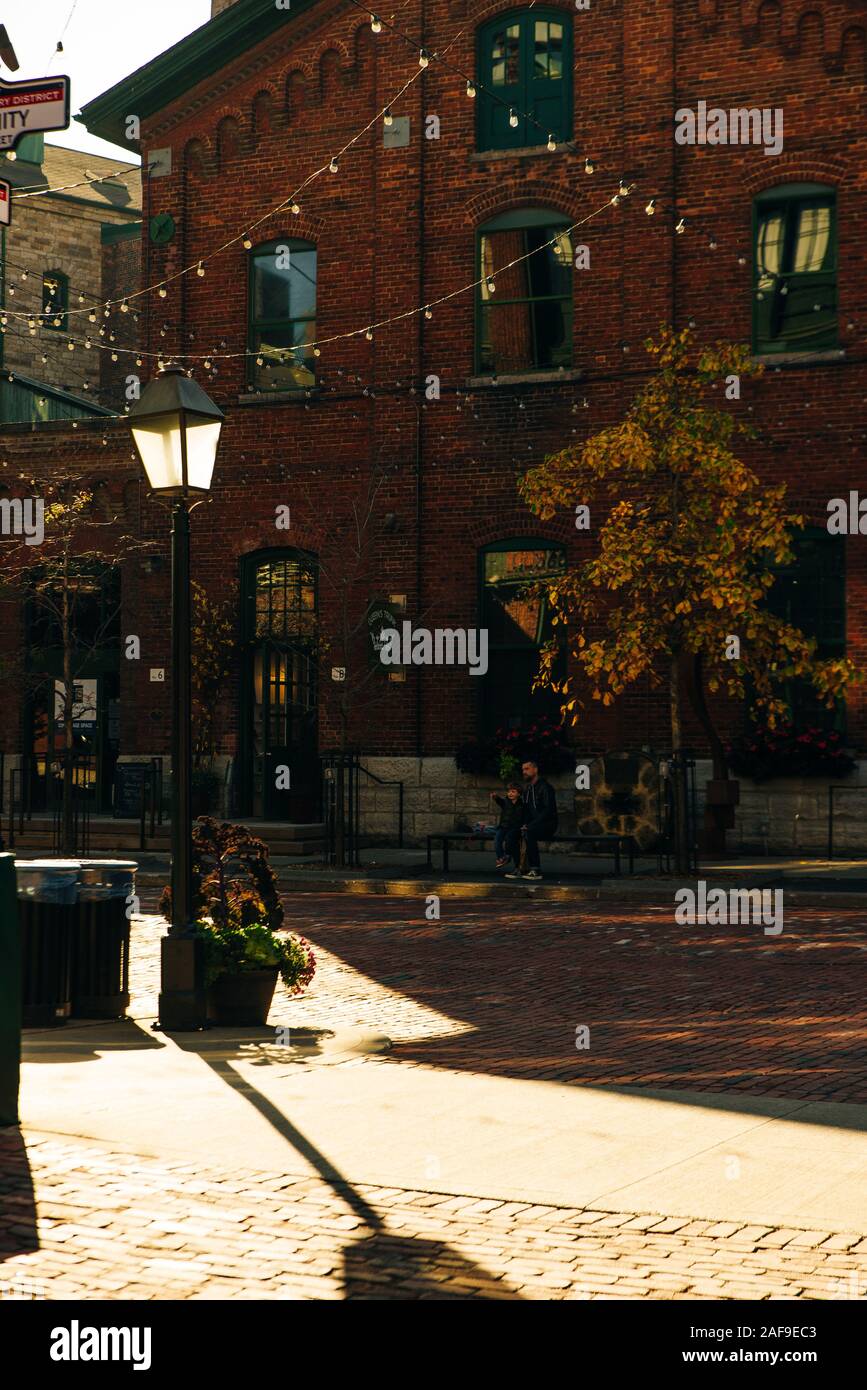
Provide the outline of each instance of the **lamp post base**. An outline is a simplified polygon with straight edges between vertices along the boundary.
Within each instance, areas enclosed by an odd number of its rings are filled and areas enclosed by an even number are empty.
[[[166,1032],[199,1030],[207,1026],[207,1004],[204,977],[204,942],[199,938],[168,935],[161,940],[161,988],[158,1003],[158,1016],[161,1029]]]

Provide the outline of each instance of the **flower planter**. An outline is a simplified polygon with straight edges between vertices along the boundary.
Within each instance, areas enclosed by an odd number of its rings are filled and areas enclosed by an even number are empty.
[[[262,1026],[266,1024],[278,976],[278,968],[222,974],[208,990],[208,1018],[216,1024],[242,1026]]]

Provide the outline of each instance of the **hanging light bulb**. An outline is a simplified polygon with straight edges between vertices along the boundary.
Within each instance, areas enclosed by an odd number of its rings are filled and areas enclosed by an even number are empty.
[[[683,234],[686,229],[686,222],[685,218],[681,217],[676,225],[675,230],[677,234]]]
[[[167,297],[167,290],[164,285],[160,285],[158,289],[158,294],[161,299]]]
[[[557,147],[555,139],[553,133],[549,133],[547,144],[547,148],[549,152],[555,152]]]
[[[495,293],[495,284],[494,279],[490,276],[486,276],[486,287],[489,294]]]
[[[426,49],[422,48],[420,51],[418,61],[421,68],[427,68],[429,65],[430,57]]]
[[[383,122],[386,127],[390,127],[393,123],[393,117],[390,108],[386,108],[383,114]]]
[[[210,358],[205,358],[203,362],[203,366],[205,370],[210,370],[212,363]]]
[[[365,338],[369,341],[373,341],[373,330],[369,326],[365,333]]]
[[[26,281],[28,278],[28,273],[26,269],[21,271],[20,277],[21,281]]]
[[[205,269],[203,265],[202,261],[199,261],[197,268],[197,272],[196,272],[199,277],[205,277]]]
[[[75,350],[75,344],[71,339],[67,341],[67,349],[71,352]]]
[[[85,345],[86,349],[92,349],[92,340],[89,336],[85,338]]]
[[[137,367],[141,367],[143,365],[143,361],[141,357],[136,357],[135,364]]]
[[[332,157],[329,166],[329,171],[333,174],[337,174],[339,166],[337,157]]]
[[[373,33],[377,34],[381,32],[382,28],[382,24],[377,15],[371,14],[370,26]]]
[[[321,349],[318,345],[313,347],[313,355],[317,358],[321,356]]]
[[[631,190],[631,186],[628,182],[625,176],[621,176],[619,183],[619,193],[622,198],[628,197]]]
[[[249,250],[252,248],[252,241],[248,234],[245,234],[243,240],[243,245],[244,249]]]
[[[433,314],[432,310],[430,306],[426,306],[424,310],[424,315],[425,319],[430,320],[433,318]]]
[[[128,300],[124,299],[121,304],[120,309],[121,313],[129,313],[129,304]]]
[[[512,128],[517,128],[519,123],[519,119],[516,111],[514,107],[509,107],[509,123]]]
[[[473,99],[477,96],[477,90],[475,85],[471,80],[467,80],[466,87],[466,94],[468,98]]]
[[[300,214],[301,210],[300,204],[294,200],[293,201],[290,208],[291,213],[296,216]]]
[[[264,360],[261,356],[257,356],[256,360],[256,364],[257,368],[262,368],[264,365]]]
[[[78,300],[79,304],[85,304],[85,297],[84,293],[79,293]]]
[[[115,351],[111,353],[111,358],[112,362],[117,362],[118,360],[118,355]]]
[[[718,243],[716,237],[712,234],[711,234],[708,245],[710,250],[715,251],[718,247]]]
[[[595,163],[591,158],[587,157],[584,163],[584,170],[587,175],[592,175],[595,170]]]

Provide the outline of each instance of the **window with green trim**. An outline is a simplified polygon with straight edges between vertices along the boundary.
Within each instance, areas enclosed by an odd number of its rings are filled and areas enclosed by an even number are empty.
[[[69,294],[68,277],[60,271],[46,271],[43,276],[43,305],[44,327],[56,331],[66,331],[68,327],[68,304]]]
[[[541,8],[514,12],[499,16],[479,30],[477,50],[478,94],[478,150],[519,148],[545,144],[551,134],[559,142],[570,138],[572,131],[572,17],[563,10]]]
[[[532,691],[533,681],[538,671],[540,647],[553,636],[549,607],[545,596],[527,591],[538,580],[554,579],[564,573],[566,564],[565,548],[549,541],[523,538],[493,543],[482,550],[480,557],[480,625],[488,631],[488,670],[481,680],[481,736],[492,736],[499,728],[526,728],[542,716],[559,717],[559,697],[549,690]]]
[[[316,334],[316,303],[317,251],[311,243],[286,236],[255,248],[250,253],[249,290],[249,385],[258,390],[292,390],[315,386],[315,361],[312,347]]]
[[[479,231],[478,248],[477,335],[476,366],[477,372],[514,373],[570,366],[572,361],[572,240],[565,220],[555,213],[534,209],[524,209],[499,216]]]
[[[846,612],[845,539],[810,526],[793,538],[794,560],[789,566],[779,569],[775,583],[769,593],[768,605],[773,612],[816,640],[818,658],[845,657],[847,647]],[[811,683],[799,679],[787,682],[785,692],[792,719],[799,729],[815,727],[844,731],[845,706],[842,700],[830,710],[818,699]]]
[[[816,184],[790,184],[766,190],[754,200],[753,344],[756,353],[811,352],[837,347],[837,254],[836,195],[833,188]]]

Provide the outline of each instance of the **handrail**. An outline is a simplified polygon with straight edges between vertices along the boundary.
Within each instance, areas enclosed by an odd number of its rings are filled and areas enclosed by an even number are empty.
[[[383,779],[359,763],[358,766],[360,771],[382,786],[395,786],[399,787],[398,798],[398,847],[403,849],[404,805],[404,781],[399,779]]]

